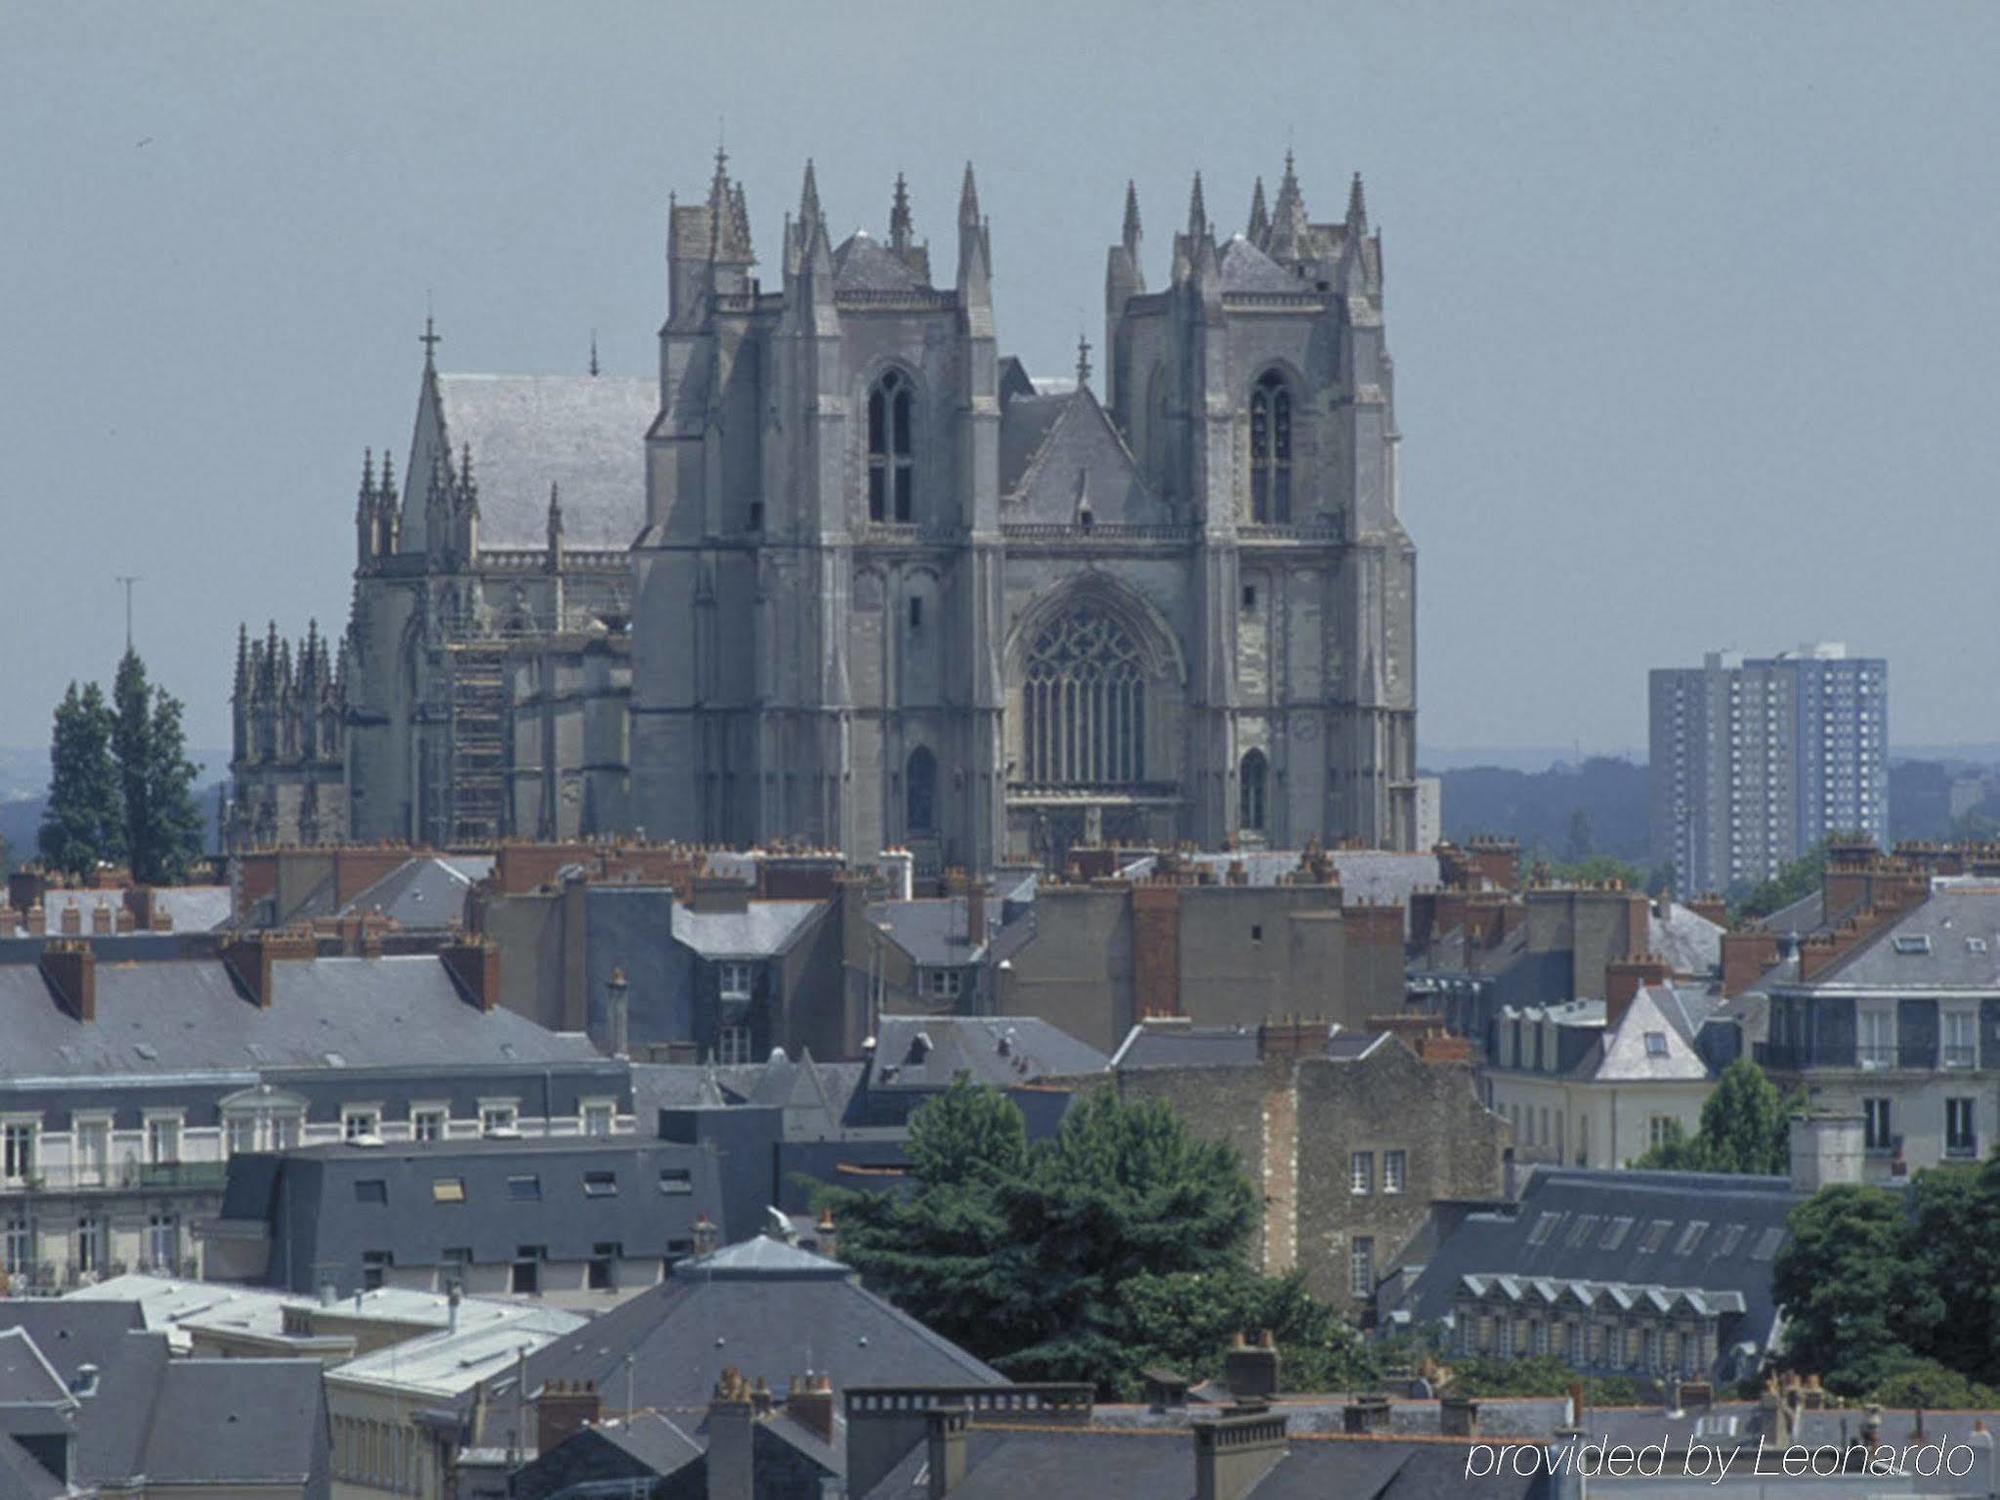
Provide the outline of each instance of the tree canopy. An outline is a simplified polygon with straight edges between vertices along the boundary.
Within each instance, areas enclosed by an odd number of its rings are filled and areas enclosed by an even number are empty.
[[[1981,1165],[1955,1164],[1918,1173],[1902,1193],[1870,1186],[1839,1186],[1826,1189],[1792,1211],[1792,1239],[1774,1264],[1773,1291],[1787,1319],[1786,1362],[1800,1371],[1821,1373],[1829,1390],[1895,1404],[1990,1406],[2000,1378],[2000,1157]]]
[[[1132,1395],[1147,1366],[1166,1363],[1194,1377],[1217,1373],[1231,1333],[1268,1328],[1276,1334],[1290,1382],[1322,1386],[1356,1374],[1364,1363],[1358,1336],[1337,1312],[1308,1295],[1299,1277],[1271,1278],[1252,1270],[1245,1255],[1256,1220],[1255,1195],[1232,1150],[1195,1139],[1164,1102],[1128,1104],[1106,1088],[1077,1101],[1054,1138],[1029,1147],[1019,1110],[1003,1093],[960,1080],[913,1117],[909,1153],[915,1187],[906,1196],[827,1189],[820,1197],[841,1223],[841,1254],[874,1287],[920,1320],[1017,1378],[1087,1380],[1105,1392]]]
[[[1795,1110],[1752,1059],[1741,1057],[1727,1067],[1703,1107],[1698,1132],[1689,1138],[1672,1129],[1668,1139],[1636,1160],[1634,1167],[1779,1176],[1788,1174],[1790,1117]]]
[[[111,704],[94,682],[79,690],[74,682],[56,712],[51,748],[51,788],[39,835],[42,860],[51,867],[80,881],[100,862],[128,861],[135,881],[153,885],[177,883],[201,853],[203,820],[192,793],[198,768],[187,759],[180,701],[149,684],[143,661],[129,649],[118,666]]]

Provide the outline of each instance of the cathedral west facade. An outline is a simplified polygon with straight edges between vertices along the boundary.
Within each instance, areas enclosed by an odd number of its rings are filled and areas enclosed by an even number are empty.
[[[1197,179],[1164,285],[1149,290],[1135,193],[1108,258],[1101,378],[1082,348],[1073,379],[1034,379],[998,349],[991,235],[968,167],[957,205],[952,269],[935,268],[899,179],[885,234],[831,242],[811,169],[783,235],[777,286],[759,277],[744,190],[719,161],[705,200],[671,208],[659,378],[449,376],[427,359],[405,481],[370,468],[359,503],[354,613],[336,667],[344,742],[314,806],[342,808],[350,834],[441,843],[625,829],[710,844],[798,838],[868,859],[883,847],[908,846],[928,868],[1060,855],[1078,840],[1302,843],[1311,836],[1406,849],[1415,837],[1414,549],[1399,516],[1392,366],[1383,340],[1381,255],[1356,178],[1341,220],[1313,223],[1290,162],[1271,202],[1259,184],[1243,234],[1218,234]],[[300,736],[259,733],[257,672],[239,671],[237,825],[245,836],[300,837],[285,813],[315,776],[262,749]]]

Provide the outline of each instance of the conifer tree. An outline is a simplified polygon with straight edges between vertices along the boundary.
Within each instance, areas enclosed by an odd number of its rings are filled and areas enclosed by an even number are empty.
[[[51,786],[39,831],[40,856],[45,864],[77,881],[85,880],[99,861],[119,859],[123,851],[123,812],[118,775],[111,748],[113,716],[94,682],[80,689],[73,680],[55,712],[51,748]]]

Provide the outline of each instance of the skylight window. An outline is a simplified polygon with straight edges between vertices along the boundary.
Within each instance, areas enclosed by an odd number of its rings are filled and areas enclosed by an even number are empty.
[[[1684,1256],[1692,1253],[1699,1244],[1709,1226],[1707,1221],[1695,1220],[1688,1224],[1675,1248],[1675,1255]]]
[[[1726,1257],[1734,1254],[1739,1246],[1745,1231],[1745,1225],[1733,1223],[1723,1226],[1722,1237],[1715,1252],[1718,1256]]]
[[[1550,1238],[1561,1215],[1553,1212],[1543,1212],[1538,1217],[1528,1236],[1527,1243],[1532,1246],[1542,1245]]]
[[[1614,1251],[1621,1247],[1635,1221],[1632,1216],[1619,1216],[1611,1219],[1600,1245],[1601,1250]]]
[[[1657,1219],[1650,1222],[1637,1247],[1637,1253],[1648,1254],[1656,1252],[1665,1241],[1666,1236],[1672,1227],[1672,1221],[1664,1219]]]
[[[1900,955],[1920,955],[1929,954],[1932,950],[1930,934],[1897,935],[1893,941],[1894,951]]]
[[[1785,1237],[1786,1230],[1782,1227],[1774,1226],[1765,1229],[1761,1234],[1752,1252],[1752,1259],[1758,1261],[1767,1261],[1772,1260]]]
[[[1586,1214],[1580,1216],[1567,1237],[1567,1248],[1575,1249],[1581,1246],[1595,1231],[1601,1220],[1601,1215]]]

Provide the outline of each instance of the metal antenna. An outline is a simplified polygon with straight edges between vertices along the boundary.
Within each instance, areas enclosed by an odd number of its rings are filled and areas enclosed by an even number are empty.
[[[133,587],[138,581],[142,581],[142,575],[114,575],[116,580],[123,586],[125,593],[126,635],[126,650],[129,655],[133,648]]]

